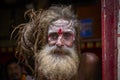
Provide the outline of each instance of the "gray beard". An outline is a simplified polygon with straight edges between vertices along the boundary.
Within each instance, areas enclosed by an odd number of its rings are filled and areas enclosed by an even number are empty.
[[[61,49],[55,46],[49,47],[51,46],[46,45],[45,48],[43,48],[38,54],[37,52],[36,59],[38,63],[37,65],[38,69],[38,75],[40,75],[42,73],[47,79],[54,80],[68,80],[72,78],[73,76],[77,74],[79,62],[79,58],[74,47],[70,48],[66,47],[61,48]]]

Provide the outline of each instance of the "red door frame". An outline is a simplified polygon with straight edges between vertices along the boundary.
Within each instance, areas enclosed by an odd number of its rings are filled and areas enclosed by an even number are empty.
[[[117,19],[118,15],[118,6],[119,0],[101,0],[101,14],[102,22],[101,20],[102,24],[102,80],[117,80],[117,52],[118,54],[117,49],[117,36],[116,38],[117,33],[117,29],[118,17]]]

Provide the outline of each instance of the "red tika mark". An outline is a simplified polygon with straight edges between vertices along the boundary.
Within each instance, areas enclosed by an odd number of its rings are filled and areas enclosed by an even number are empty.
[[[59,35],[63,33],[62,29],[60,28],[58,31],[58,33]]]
[[[48,35],[48,40],[50,37],[50,35]]]

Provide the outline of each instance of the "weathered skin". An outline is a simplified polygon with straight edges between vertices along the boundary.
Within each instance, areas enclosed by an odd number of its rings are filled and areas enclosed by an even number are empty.
[[[28,61],[31,59],[27,56],[33,56],[35,61],[35,80],[100,80],[100,69],[101,71],[100,65],[100,61],[98,57],[93,53],[88,52],[86,53],[81,53],[80,44],[81,44],[80,39],[80,26],[79,21],[73,12],[70,6],[53,6],[48,9],[49,10],[41,11],[43,10],[35,12],[33,11],[31,12],[30,19],[29,23],[22,25],[22,29],[20,26],[18,41],[17,51],[20,55],[23,54],[24,54],[26,59],[27,59],[28,63],[32,63]]]

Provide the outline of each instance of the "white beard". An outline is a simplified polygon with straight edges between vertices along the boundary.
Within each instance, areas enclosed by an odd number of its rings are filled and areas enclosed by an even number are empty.
[[[79,63],[79,58],[76,52],[74,47],[70,48],[66,47],[60,48],[62,49],[55,47],[57,46],[53,46],[51,47],[47,45],[46,45],[44,49],[43,49],[36,55],[36,59],[38,63],[37,66],[38,64],[37,68],[38,66],[38,75],[40,75],[42,73],[47,79],[54,80],[67,80],[65,79],[69,80],[72,77],[77,74]]]

